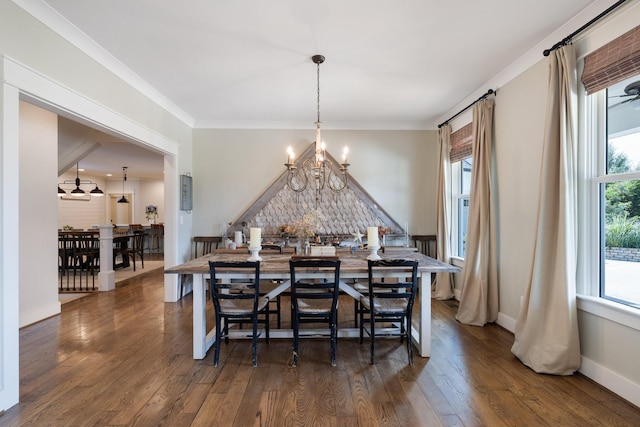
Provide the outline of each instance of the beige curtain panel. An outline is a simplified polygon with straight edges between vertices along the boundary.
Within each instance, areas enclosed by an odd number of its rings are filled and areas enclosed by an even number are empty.
[[[574,47],[569,45],[553,52],[549,57],[549,76],[547,110],[540,177],[541,181],[538,208],[536,240],[529,281],[515,328],[515,341],[511,350],[523,363],[538,373],[569,375],[579,369],[581,361],[578,330],[576,298],[577,238],[577,198],[576,132],[577,80]]]
[[[451,169],[450,152],[451,126],[445,123],[439,130],[439,159],[437,171],[436,198],[437,226],[436,240],[437,250],[437,259],[446,263],[450,263],[450,241],[451,231],[449,221],[449,216],[451,211],[449,199]],[[443,300],[451,299],[453,296],[453,278],[452,273],[437,273],[435,282],[432,287],[432,297],[436,299]]]
[[[494,209],[494,198],[492,180],[492,129],[494,98],[478,101],[473,108],[473,160],[468,221],[468,229],[465,253],[465,263],[462,273],[462,290],[456,319],[465,324],[480,326],[495,321],[498,315],[498,292],[496,236]]]

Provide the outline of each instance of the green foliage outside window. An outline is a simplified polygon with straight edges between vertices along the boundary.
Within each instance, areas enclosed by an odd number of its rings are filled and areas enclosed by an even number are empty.
[[[640,180],[630,180],[614,182],[606,184],[605,193],[605,246],[610,247],[640,248]],[[629,161],[625,154],[617,152],[609,145],[607,169],[609,174],[630,172],[631,168]]]

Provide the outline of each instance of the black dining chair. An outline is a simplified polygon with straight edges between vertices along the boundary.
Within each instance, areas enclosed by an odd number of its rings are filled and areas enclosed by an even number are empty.
[[[259,335],[258,324],[263,322],[267,344],[269,340],[269,313],[266,309],[268,302],[267,298],[260,296],[260,261],[252,262],[247,261],[233,262],[209,261],[210,275],[210,294],[214,305],[216,333],[214,360],[214,366],[218,367],[221,341],[224,336],[226,344],[229,339],[229,324],[251,323],[252,327],[252,358],[253,366],[257,367],[257,342]],[[246,272],[250,278],[239,280],[235,280],[230,283],[221,283],[217,278],[217,273],[226,273],[230,271]]]
[[[360,343],[363,343],[364,331],[370,336],[370,352],[371,364],[375,364],[375,337],[382,336],[399,336],[401,344],[406,338],[409,364],[413,365],[413,355],[411,338],[412,322],[412,313],[417,290],[417,280],[418,262],[414,260],[394,259],[384,259],[375,261],[368,260],[368,295],[363,295],[361,299],[360,318]],[[369,328],[364,325],[368,321]],[[390,280],[385,278],[393,276]]]
[[[310,259],[290,259],[290,266],[291,292],[293,337],[294,348],[292,365],[297,366],[299,351],[300,323],[327,323],[330,331],[331,351],[331,365],[336,366],[337,326],[337,315],[339,288],[340,260],[335,257],[321,257]],[[305,273],[317,273],[320,272],[324,273],[326,278],[313,279],[299,277]]]
[[[145,231],[142,229],[133,230],[133,234],[130,239],[130,246],[122,247],[118,249],[116,254],[121,254],[123,258],[123,263],[125,257],[130,258],[133,262],[133,271],[136,271],[136,257],[140,257],[139,258],[141,262],[142,268],[144,268],[144,247]]]

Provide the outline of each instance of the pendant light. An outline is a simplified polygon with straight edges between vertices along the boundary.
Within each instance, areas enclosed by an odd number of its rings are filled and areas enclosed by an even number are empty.
[[[125,183],[127,179],[126,172],[128,168],[127,167],[123,167],[123,182],[122,186],[123,188],[122,193],[122,197],[116,202],[119,203],[129,203],[129,202],[126,198],[124,193],[125,189]]]
[[[80,185],[85,184],[96,185],[95,189],[91,190],[89,194],[96,197],[104,196],[104,192],[100,190],[98,184],[90,180],[81,180],[79,177],[79,165],[77,162],[76,167],[76,176],[75,180],[66,180],[62,183],[58,183],[58,197],[62,197],[67,195],[67,191],[65,191],[60,185],[65,185],[74,184],[76,188],[69,192],[73,196],[78,198],[83,197],[87,195],[86,191],[81,188]]]

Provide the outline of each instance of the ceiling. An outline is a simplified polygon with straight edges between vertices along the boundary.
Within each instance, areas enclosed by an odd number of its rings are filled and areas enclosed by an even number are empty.
[[[176,115],[194,127],[235,128],[313,128],[316,117],[316,65],[310,60],[313,54],[322,54],[327,58],[320,68],[320,102],[322,127],[326,129],[433,129],[472,94],[485,91],[489,82],[590,4],[592,0],[541,0],[524,2],[509,0],[462,0],[454,1],[418,0],[326,0],[322,1],[284,0],[266,2],[262,0],[224,1],[217,0],[178,2],[174,0],[34,0],[37,5],[50,7],[77,30],[85,34],[109,54],[95,47],[93,57],[106,59],[107,66],[125,76],[135,85],[140,82],[165,101]],[[20,5],[28,0],[13,0]]]

